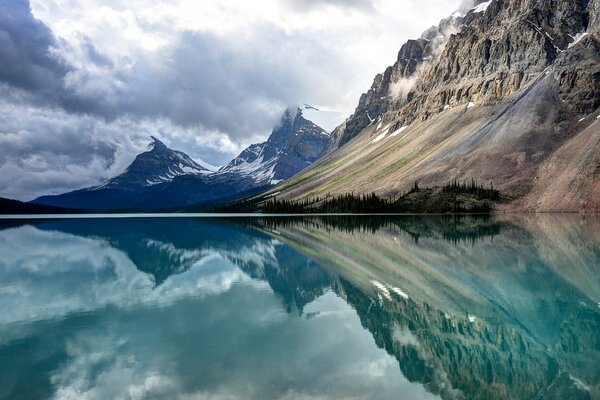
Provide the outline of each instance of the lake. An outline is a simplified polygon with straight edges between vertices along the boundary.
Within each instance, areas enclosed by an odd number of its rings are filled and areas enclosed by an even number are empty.
[[[176,218],[97,218],[0,220],[0,399],[301,399],[600,399],[600,217],[577,215],[499,215],[495,216],[300,217]]]

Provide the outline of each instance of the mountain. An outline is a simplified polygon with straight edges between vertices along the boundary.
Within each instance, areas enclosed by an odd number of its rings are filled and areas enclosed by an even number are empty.
[[[32,203],[63,207],[100,210],[117,209],[151,209],[184,207],[197,205],[201,208],[246,197],[264,191],[303,170],[323,154],[329,142],[329,134],[319,127],[302,116],[302,108],[287,110],[267,141],[250,146],[226,166],[217,171],[210,171],[208,166],[199,164],[183,152],[170,149],[158,139],[153,136],[149,151],[139,154],[125,172],[99,185],[63,194],[39,197]]]
[[[512,201],[502,207],[509,210],[545,211],[600,211],[600,0],[563,2],[547,0],[493,0],[478,2],[453,14],[415,40],[410,40],[401,47],[396,63],[375,77],[372,87],[361,97],[354,114],[332,132],[327,154],[307,170],[277,188],[280,198],[305,198],[333,194],[374,192],[384,197],[403,194],[417,181],[422,185],[442,185],[455,180],[474,180],[492,184]]]
[[[151,150],[138,155],[125,172],[118,176],[97,187],[97,189],[106,188],[123,188],[130,189],[140,187],[145,187],[172,181],[176,176],[204,174],[211,172],[209,168],[201,165],[182,152],[169,149],[165,144],[153,136],[151,136],[153,142],[149,145]]]
[[[249,146],[237,157],[219,171],[222,174],[232,174],[249,179],[259,186],[279,183],[291,177],[313,163],[321,156],[328,144],[330,135],[323,129],[303,117],[302,108],[286,110],[279,124],[272,132],[267,141]],[[311,107],[307,105],[303,107]]]
[[[0,215],[25,214],[52,214],[75,213],[81,212],[81,210],[64,208],[45,205],[35,204],[0,197]]]
[[[209,169],[192,160],[188,155],[182,152],[169,149],[166,145],[156,138],[152,137],[149,150],[138,155],[126,170],[121,174],[99,185],[59,195],[42,196],[36,199],[31,203],[63,207],[87,209],[134,208],[138,198],[145,194],[170,183],[176,178],[186,176],[194,176],[211,173]]]

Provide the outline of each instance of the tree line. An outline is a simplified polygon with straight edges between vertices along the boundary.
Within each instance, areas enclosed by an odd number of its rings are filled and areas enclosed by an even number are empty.
[[[411,212],[420,213],[433,212],[448,213],[490,213],[493,209],[493,203],[501,199],[500,192],[494,188],[492,183],[488,188],[472,179],[470,182],[460,182],[456,180],[447,184],[440,188],[420,188],[416,181],[410,191],[397,198],[381,197],[374,193],[357,195],[350,193],[333,196],[328,194],[324,198],[319,197],[296,200],[280,199],[275,196],[262,201],[255,205],[257,211],[276,214],[287,213],[293,214],[312,213],[350,213],[354,214],[361,213],[369,214],[384,213],[404,213]]]

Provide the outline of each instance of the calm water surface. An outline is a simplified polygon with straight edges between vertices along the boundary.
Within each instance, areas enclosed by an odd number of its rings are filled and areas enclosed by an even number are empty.
[[[0,398],[17,399],[386,399],[600,399],[600,219],[592,216],[542,216],[454,217],[345,217],[212,219],[208,218],[167,218],[39,220],[0,220]]]

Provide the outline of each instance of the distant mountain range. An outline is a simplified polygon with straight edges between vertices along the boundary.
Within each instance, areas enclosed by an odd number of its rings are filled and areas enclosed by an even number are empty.
[[[99,185],[58,195],[42,196],[34,200],[32,204],[91,210],[121,210],[174,208],[192,206],[213,205],[245,197],[265,190],[291,177],[310,165],[323,154],[329,142],[329,134],[323,129],[303,117],[301,108],[286,110],[279,123],[265,142],[251,145],[227,165],[217,171],[211,171],[208,166],[195,161],[183,152],[170,149],[158,139],[153,137],[148,151],[138,155],[129,167],[121,174]]]

